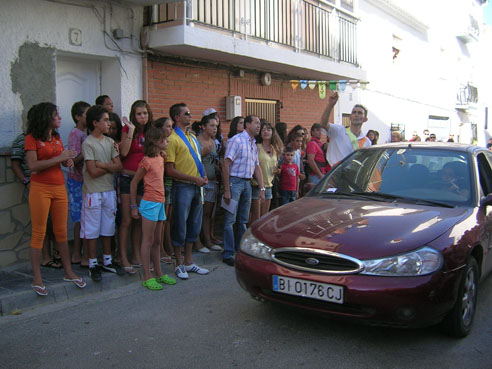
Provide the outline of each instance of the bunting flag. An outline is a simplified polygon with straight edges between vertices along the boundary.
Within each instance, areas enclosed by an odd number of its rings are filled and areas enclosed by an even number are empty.
[[[317,81],[309,81],[308,84],[309,88],[312,90],[316,87],[317,83]]]
[[[354,80],[350,80],[350,82],[349,82],[351,87],[355,90],[356,89],[358,85],[358,81]]]
[[[321,99],[325,99],[326,95],[326,81],[318,81],[319,96]]]
[[[306,80],[300,80],[300,87],[304,90],[307,86],[308,85],[308,81]]]
[[[341,92],[345,91],[347,83],[347,81],[345,80],[341,80],[337,83],[339,83],[339,87],[340,91],[343,91]]]
[[[331,91],[335,91],[337,87],[337,81],[329,81],[329,88]]]
[[[291,80],[290,83],[291,81],[291,86],[293,90],[296,90],[297,86],[298,88],[299,82],[298,80]]]
[[[360,85],[362,89],[362,90],[366,90],[367,86],[368,83],[370,83],[366,81],[362,81],[361,80]]]

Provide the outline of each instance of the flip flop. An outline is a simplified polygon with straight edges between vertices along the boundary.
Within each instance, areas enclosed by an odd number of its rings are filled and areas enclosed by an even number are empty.
[[[46,286],[35,285],[31,285],[31,287],[36,294],[40,296],[47,296],[48,294],[46,287]]]
[[[166,274],[167,275],[163,275],[160,277],[156,278],[156,281],[160,283],[163,283],[168,285],[172,285],[176,284],[176,280],[175,279],[170,277]]]
[[[51,260],[45,264],[40,264],[41,267],[56,269],[60,269],[64,267],[61,264],[56,261],[52,260]]]
[[[172,259],[171,256],[168,256],[160,258],[160,260],[161,262],[166,264],[170,264],[172,263]]]
[[[123,267],[124,271],[130,275],[133,275],[137,273],[137,271],[131,266],[125,266],[127,267]]]
[[[132,267],[135,268],[142,268],[142,264],[132,264]]]
[[[156,278],[151,278],[146,281],[143,281],[142,284],[145,287],[150,290],[162,290],[163,288],[161,284],[157,283]]]
[[[76,278],[72,279],[64,277],[63,280],[69,282],[73,282],[78,288],[82,288],[81,289],[86,287],[86,282],[81,278]]]

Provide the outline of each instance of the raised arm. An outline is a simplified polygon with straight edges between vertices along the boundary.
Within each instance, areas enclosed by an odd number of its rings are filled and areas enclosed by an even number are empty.
[[[130,149],[133,138],[135,127],[126,117],[122,118],[123,123],[127,126],[129,130],[128,133],[122,131],[121,142],[119,146],[120,155],[123,157],[127,156]]]
[[[329,131],[329,119],[334,107],[336,104],[338,100],[338,93],[335,92],[330,96],[328,100],[328,104],[325,109],[322,115],[320,122],[321,126],[327,131]]]

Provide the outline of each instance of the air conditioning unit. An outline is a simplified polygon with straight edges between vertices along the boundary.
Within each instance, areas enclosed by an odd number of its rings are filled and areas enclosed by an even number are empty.
[[[242,103],[241,96],[226,96],[226,120],[232,120],[233,118],[237,116],[241,116],[242,112]]]

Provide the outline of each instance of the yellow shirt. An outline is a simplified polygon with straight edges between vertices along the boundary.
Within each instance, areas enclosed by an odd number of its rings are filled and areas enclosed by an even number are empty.
[[[259,165],[262,171],[262,175],[264,184],[264,187],[272,187],[273,183],[274,175],[273,173],[278,164],[278,158],[276,152],[272,146],[272,151],[273,155],[271,156],[267,153],[265,151],[261,143],[257,145],[258,149],[258,153]],[[256,186],[258,185],[256,180],[252,178],[252,185]]]
[[[168,146],[166,150],[167,155],[166,158],[166,163],[174,163],[176,170],[184,174],[192,176],[199,177],[200,176],[194,160],[185,142],[173,131],[169,137],[169,141]],[[194,141],[191,137],[193,135],[189,133],[184,133],[190,142],[191,146],[197,153],[198,157],[200,157],[200,153],[198,151]]]

